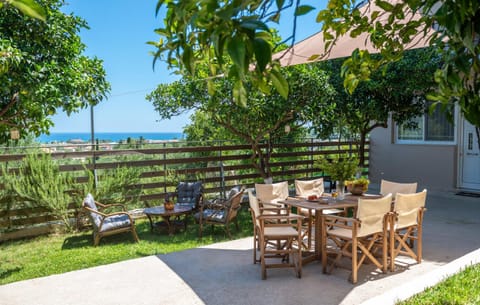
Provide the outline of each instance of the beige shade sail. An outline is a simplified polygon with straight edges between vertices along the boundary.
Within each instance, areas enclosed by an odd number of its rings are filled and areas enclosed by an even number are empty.
[[[363,33],[354,38],[350,37],[350,31],[344,35],[339,37],[326,51],[323,32],[320,31],[287,49],[276,53],[272,56],[274,60],[276,59],[280,60],[281,66],[287,66],[307,63],[350,56],[355,49],[367,50],[371,53],[379,53],[379,50],[374,47],[369,40],[367,33]],[[429,46],[429,38],[433,30],[427,32],[427,35],[423,35],[423,33],[420,29],[419,32],[410,43],[405,44],[405,49],[423,48]],[[383,10],[377,7],[372,0],[369,6],[368,4],[360,8],[361,14],[369,17],[375,11],[383,12]],[[405,14],[405,23],[412,19],[418,19],[422,15],[410,12]],[[389,16],[381,13],[377,20],[381,21],[386,19]],[[390,3],[395,4],[398,0],[389,0]],[[314,55],[319,57],[311,59]],[[322,26],[319,23],[319,28]]]

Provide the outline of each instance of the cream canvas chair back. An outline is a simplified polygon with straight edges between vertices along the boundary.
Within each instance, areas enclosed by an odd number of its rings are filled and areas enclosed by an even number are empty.
[[[409,194],[418,192],[417,191],[417,183],[399,183],[381,179],[381,183],[380,190],[380,194],[385,195],[390,193],[392,194],[392,198],[395,199],[397,193]]]
[[[319,179],[310,180],[306,181],[300,180],[295,180],[295,183],[296,195],[302,197],[307,198],[308,196],[315,195],[320,196],[323,194],[324,190],[324,185],[323,178],[319,178]]]
[[[406,194],[398,193],[396,199],[394,203],[394,210],[397,214],[396,228],[402,228],[411,226],[419,224],[417,218],[419,209],[425,206],[427,191],[425,188],[422,192],[411,194]]]
[[[279,201],[287,199],[289,195],[288,188],[288,181],[276,183],[270,184],[255,184],[256,194],[257,199],[263,204],[266,203],[276,203]]]
[[[378,199],[365,199],[359,198],[357,212],[357,219],[361,221],[360,227],[357,233],[358,237],[366,236],[375,233],[383,231],[384,220],[384,216],[391,211],[392,195],[388,193],[388,195]]]
[[[249,199],[249,203],[250,207],[254,214],[255,219],[255,223],[257,227],[261,226],[257,217],[262,214],[260,214],[260,209],[258,201],[255,195],[254,196],[250,189],[248,192]]]

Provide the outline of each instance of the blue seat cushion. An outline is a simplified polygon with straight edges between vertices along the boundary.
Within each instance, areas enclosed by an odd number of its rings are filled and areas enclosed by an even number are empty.
[[[227,196],[227,199],[230,199],[238,193],[240,192],[240,187],[236,186],[232,188],[229,192]]]
[[[225,222],[226,214],[227,214],[225,210],[224,210],[207,209],[203,211],[203,219],[216,222],[223,223]],[[197,221],[200,219],[200,212],[197,212],[194,216]]]
[[[131,226],[131,222],[129,216],[124,214],[122,215],[117,215],[106,217],[101,228],[100,232],[110,231],[110,230],[122,228]]]

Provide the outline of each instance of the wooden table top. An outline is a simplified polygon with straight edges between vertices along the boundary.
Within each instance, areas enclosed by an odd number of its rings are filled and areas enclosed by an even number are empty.
[[[343,208],[356,207],[358,203],[358,198],[369,199],[374,199],[381,198],[381,195],[372,194],[354,195],[350,194],[346,194],[344,199],[341,200],[337,199],[333,199],[330,194],[323,194],[319,199],[311,201],[304,198],[298,197],[289,197],[285,200],[278,202],[280,203],[295,207],[318,210],[330,209],[335,208],[341,209]]]
[[[165,210],[164,206],[160,206],[148,208],[145,208],[143,212],[147,215],[171,216],[179,215],[187,213],[192,211],[193,209],[191,206],[187,205],[181,205],[175,204],[174,209],[172,210]]]

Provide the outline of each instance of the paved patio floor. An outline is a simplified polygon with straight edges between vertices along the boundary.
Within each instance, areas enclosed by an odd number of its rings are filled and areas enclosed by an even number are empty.
[[[403,299],[438,281],[472,263],[480,263],[480,198],[457,196],[451,193],[428,194],[424,226],[424,261],[419,265],[408,259],[394,272],[376,273],[372,265],[362,266],[358,284],[352,285],[347,280],[350,271],[338,268],[330,275],[322,274],[320,263],[316,262],[304,266],[302,279],[297,279],[291,269],[269,269],[267,281],[261,280],[260,266],[252,264],[252,237],[164,255],[152,256],[56,275],[0,286],[0,305],[79,305],[100,304],[104,305],[143,304],[153,305],[198,304],[218,305],[229,304],[235,305],[290,304],[300,305],[315,304],[394,304],[395,300]]]

